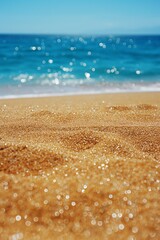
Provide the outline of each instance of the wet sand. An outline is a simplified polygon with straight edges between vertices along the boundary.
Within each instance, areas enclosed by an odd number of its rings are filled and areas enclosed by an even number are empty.
[[[40,98],[5,100],[0,100],[0,240],[30,239],[34,240],[43,239],[86,239],[125,240],[160,239],[160,142],[160,93],[127,93],[123,94],[115,94]]]

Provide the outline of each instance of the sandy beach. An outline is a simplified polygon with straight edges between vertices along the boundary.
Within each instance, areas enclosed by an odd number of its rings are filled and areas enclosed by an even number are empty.
[[[61,239],[124,240],[156,240],[160,239],[160,142],[160,93],[134,93],[74,96],[49,97],[45,98],[11,99],[0,100],[0,239],[5,240],[30,239],[34,240],[49,239]]]

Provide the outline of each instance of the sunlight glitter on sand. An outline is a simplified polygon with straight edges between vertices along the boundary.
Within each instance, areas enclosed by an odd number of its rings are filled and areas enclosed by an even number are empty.
[[[1,100],[0,129],[0,197],[0,235],[2,239],[108,239],[135,239],[159,239],[160,235],[159,223],[160,219],[159,197],[160,183],[159,178],[160,134],[160,112],[159,93],[126,94],[66,97],[34,99]]]

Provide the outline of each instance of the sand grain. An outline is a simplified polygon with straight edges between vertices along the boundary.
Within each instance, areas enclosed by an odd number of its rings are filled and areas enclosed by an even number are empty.
[[[124,240],[160,239],[160,207],[159,203],[160,195],[160,112],[160,93],[139,94],[115,94],[88,96],[66,97],[59,97],[36,99],[0,100],[0,227],[0,239],[33,239],[87,239]]]

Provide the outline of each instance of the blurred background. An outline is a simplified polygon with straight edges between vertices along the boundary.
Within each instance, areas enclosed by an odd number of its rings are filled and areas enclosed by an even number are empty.
[[[22,0],[0,0],[0,98],[26,96],[49,95],[71,94],[103,92],[140,91],[160,91],[160,17],[159,13],[160,5],[160,0],[143,0],[139,1],[117,0],[83,0],[79,1],[69,0],[30,0],[26,1]]]

